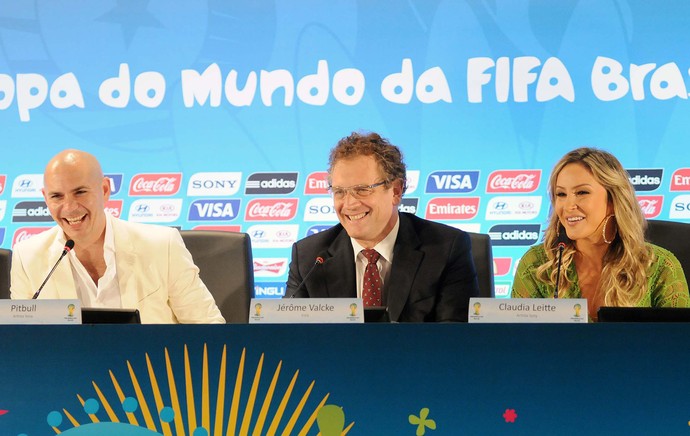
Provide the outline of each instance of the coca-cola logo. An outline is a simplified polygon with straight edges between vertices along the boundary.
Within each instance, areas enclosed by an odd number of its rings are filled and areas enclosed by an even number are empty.
[[[535,191],[539,186],[541,174],[541,170],[501,170],[492,172],[487,183],[487,193],[526,193]]]
[[[130,183],[129,196],[169,196],[174,195],[180,190],[182,173],[170,173],[164,174],[158,173],[156,174],[139,174],[134,176]]]
[[[51,228],[52,227],[23,227],[17,229],[14,234],[13,239],[12,246],[19,242],[26,240]]]
[[[246,209],[245,220],[250,221],[286,221],[294,218],[297,211],[298,199],[255,199],[250,201]]]
[[[637,199],[641,209],[644,215],[647,219],[655,218],[659,216],[663,205],[663,196],[660,195],[656,196],[638,196]]]

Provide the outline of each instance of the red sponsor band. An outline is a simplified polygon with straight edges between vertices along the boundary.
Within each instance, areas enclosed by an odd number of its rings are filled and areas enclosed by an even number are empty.
[[[286,265],[286,261],[282,261],[266,263],[258,261],[253,261],[254,272],[267,272],[273,274],[278,274],[284,269]]]
[[[637,199],[640,206],[644,215],[646,219],[654,218],[660,215],[661,210],[663,205],[663,196],[659,195],[654,196],[638,196]]]
[[[426,218],[434,220],[465,220],[474,218],[477,214],[479,209],[479,197],[439,197],[437,198],[432,198],[427,205],[426,212]]]
[[[682,168],[675,170],[671,178],[670,191],[690,191],[690,168]]]
[[[105,204],[105,212],[110,214],[118,219],[121,215],[123,203],[123,200],[119,199],[121,200],[108,200]]]
[[[133,177],[130,184],[129,195],[134,196],[168,196],[176,194],[180,190],[182,176],[181,173],[168,173],[164,174],[158,173],[156,174],[138,174]]]
[[[526,193],[535,191],[538,187],[540,182],[541,170],[501,170],[492,172],[487,183],[487,192],[494,193]]]
[[[53,227],[23,227],[17,229],[14,234],[12,244],[13,247],[17,243],[28,239],[36,235],[48,230]]]
[[[502,276],[507,275],[510,271],[512,260],[512,258],[505,258],[497,257],[493,259],[494,267],[494,276]]]
[[[328,195],[328,172],[315,172],[310,174],[307,178],[305,186],[305,194],[314,195]]]
[[[1,195],[4,191],[6,184],[6,175],[0,175],[0,193]]]
[[[255,199],[250,201],[247,207],[245,215],[245,220],[250,221],[285,221],[293,219],[297,212],[298,199]]]

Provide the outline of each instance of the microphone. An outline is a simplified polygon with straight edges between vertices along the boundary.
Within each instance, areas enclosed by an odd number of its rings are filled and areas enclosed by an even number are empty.
[[[33,296],[32,299],[37,299],[40,293],[50,277],[51,277],[54,271],[57,267],[60,262],[68,252],[69,252],[73,249],[75,244],[73,240],[69,239],[66,242],[62,253],[48,274],[43,282]]]
[[[292,299],[301,289],[303,287],[310,276],[317,268],[318,265],[323,265],[326,261],[325,254],[327,253],[323,252],[323,256],[320,255],[315,258],[315,261],[311,268],[308,272],[303,279],[295,289],[295,291],[291,293],[289,297],[283,297],[285,298]]]
[[[562,229],[559,233],[557,241],[558,257],[556,282],[554,294],[554,298],[556,299],[558,298],[558,294],[560,278],[560,273],[562,262],[562,254],[566,246],[566,243],[569,239],[566,234],[565,229]]]

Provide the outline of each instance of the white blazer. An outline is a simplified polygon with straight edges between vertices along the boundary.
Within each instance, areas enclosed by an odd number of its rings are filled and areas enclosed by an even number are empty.
[[[225,322],[211,294],[199,277],[199,270],[185,246],[178,230],[169,227],[128,222],[115,218],[111,218],[114,239],[117,275],[123,308],[136,308],[140,312],[142,323],[221,323]],[[13,248],[11,278],[11,299],[31,299],[62,252],[64,244],[60,227],[56,227],[18,243]],[[79,299],[68,255],[59,265],[40,293],[39,299]]]

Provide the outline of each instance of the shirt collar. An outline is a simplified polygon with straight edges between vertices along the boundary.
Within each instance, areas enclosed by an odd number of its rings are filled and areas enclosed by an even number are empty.
[[[105,228],[104,243],[104,253],[114,253],[114,237],[112,227],[112,220],[113,218],[111,214],[105,211],[106,224]],[[64,245],[67,239],[65,233],[61,230],[58,237],[59,242]]]
[[[393,251],[396,239],[399,231],[400,219],[398,215],[396,215],[396,222],[394,226],[385,238],[373,247],[381,256],[385,260],[392,263]],[[354,250],[355,260],[364,247],[354,239],[350,238]]]

